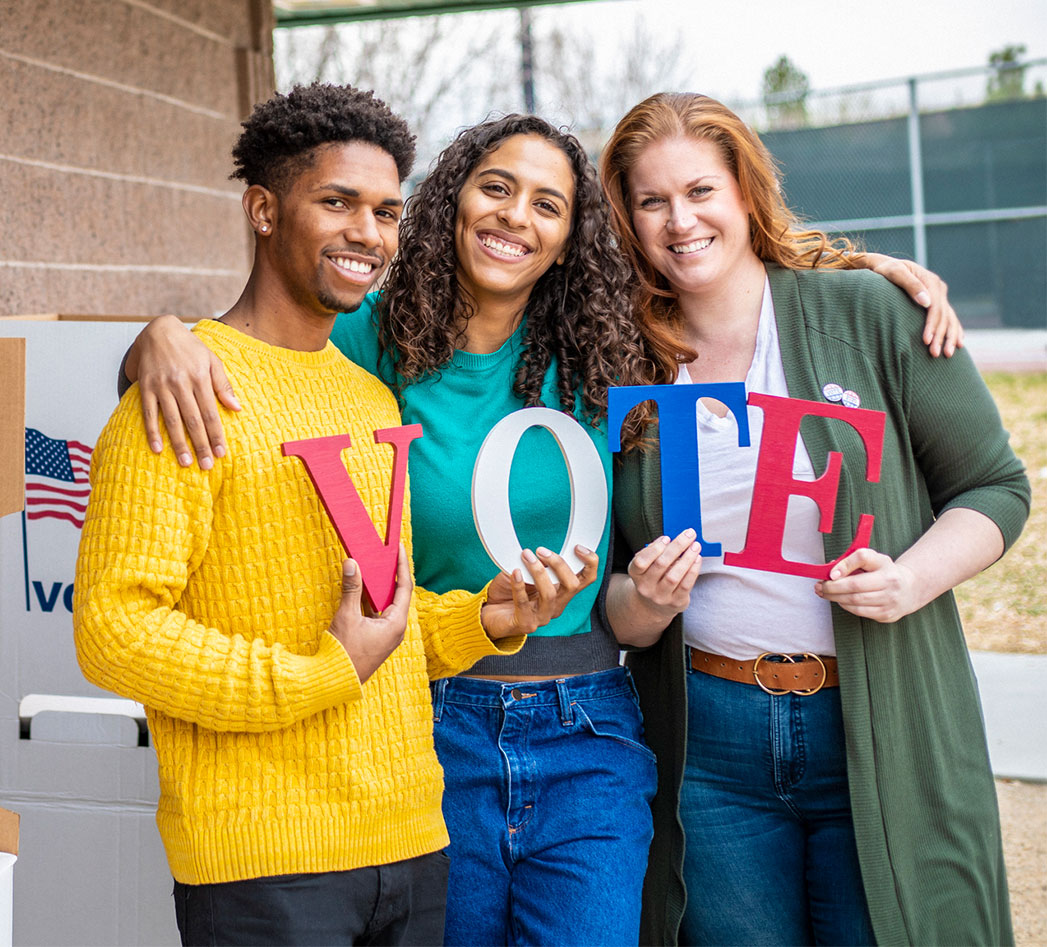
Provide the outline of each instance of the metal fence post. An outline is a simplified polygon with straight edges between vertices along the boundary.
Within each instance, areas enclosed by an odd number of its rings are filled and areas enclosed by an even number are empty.
[[[908,79],[909,93],[909,108],[907,128],[914,243],[914,253],[916,262],[923,266],[927,266],[927,248],[924,191],[917,88],[917,77],[912,77]]]

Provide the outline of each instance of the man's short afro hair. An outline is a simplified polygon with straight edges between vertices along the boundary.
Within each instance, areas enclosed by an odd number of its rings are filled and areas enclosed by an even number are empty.
[[[405,122],[369,91],[319,82],[306,86],[297,86],[286,95],[278,93],[265,102],[255,106],[250,116],[242,123],[243,131],[232,152],[235,169],[230,178],[239,179],[249,186],[258,184],[274,192],[283,192],[296,176],[313,164],[313,149],[326,144],[358,141],[373,145],[387,152],[395,161],[401,183],[410,173],[415,159],[415,139]]]

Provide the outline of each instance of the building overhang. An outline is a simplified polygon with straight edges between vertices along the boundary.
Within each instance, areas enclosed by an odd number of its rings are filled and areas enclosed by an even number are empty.
[[[273,0],[275,24],[278,28],[314,25],[327,25],[364,20],[507,9],[572,2],[584,2],[584,0]]]

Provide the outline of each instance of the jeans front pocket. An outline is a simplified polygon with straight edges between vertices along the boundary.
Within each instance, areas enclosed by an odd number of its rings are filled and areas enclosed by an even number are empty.
[[[631,696],[621,695],[580,700],[575,703],[574,708],[581,722],[596,736],[614,740],[641,754],[652,763],[657,759],[644,740],[642,715],[639,706]]]

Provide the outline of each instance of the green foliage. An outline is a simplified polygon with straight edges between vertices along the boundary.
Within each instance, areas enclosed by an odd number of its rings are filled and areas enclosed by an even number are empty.
[[[776,62],[763,72],[763,100],[767,110],[769,126],[774,129],[793,128],[804,126],[808,124],[806,101],[809,90],[809,77],[783,53]]]
[[[1000,102],[1024,98],[1024,89],[1026,65],[1021,63],[1021,58],[1026,52],[1027,47],[1023,44],[1009,44],[1000,49],[989,54],[988,65],[994,69],[987,82],[986,97],[988,102]]]

